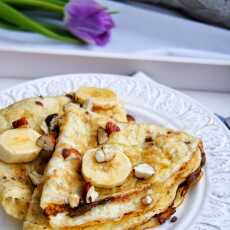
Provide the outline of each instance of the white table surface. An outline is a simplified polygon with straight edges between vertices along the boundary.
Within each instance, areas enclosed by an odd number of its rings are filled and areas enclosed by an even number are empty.
[[[203,91],[185,90],[179,90],[197,100],[209,109],[209,110],[219,114],[226,117],[230,115],[230,93],[226,93],[210,92]],[[15,86],[17,84],[22,83],[28,81],[28,79],[22,79],[16,78],[18,79],[11,78],[9,79],[5,78],[1,78],[0,81],[0,90],[3,90],[9,87]]]

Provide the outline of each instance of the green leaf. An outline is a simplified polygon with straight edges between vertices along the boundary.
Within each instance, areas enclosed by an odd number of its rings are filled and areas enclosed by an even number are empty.
[[[85,43],[81,40],[77,38],[75,39],[69,36],[64,36],[54,32],[41,24],[31,19],[18,11],[12,7],[1,1],[0,2],[0,18],[19,27],[23,29],[31,30],[31,31],[39,33],[50,38],[65,42],[83,44]]]
[[[46,2],[55,3],[53,4],[59,5],[64,7],[66,3],[67,2],[63,2],[62,0],[42,0],[40,1]]]
[[[63,14],[64,8],[64,6],[59,4],[48,2],[50,1],[33,0],[1,0],[1,1],[6,3],[10,5],[17,6],[30,7],[38,9],[42,9],[43,10],[55,12]]]
[[[0,21],[0,28],[1,28],[12,30],[21,31],[23,30],[18,27],[9,23],[2,21]],[[24,29],[23,31],[25,31]]]

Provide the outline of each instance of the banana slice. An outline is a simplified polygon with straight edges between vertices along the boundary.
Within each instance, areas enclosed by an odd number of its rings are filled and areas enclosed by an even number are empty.
[[[118,100],[116,95],[112,90],[103,88],[87,87],[82,87],[77,91],[75,96],[77,101],[81,104],[87,103],[87,101],[90,101],[94,107],[106,109],[112,108],[118,104]]]
[[[40,136],[40,134],[30,128],[19,128],[15,129],[11,129],[4,132],[0,135],[0,160],[1,160],[7,163],[14,163],[29,162],[35,159],[39,153],[41,149],[40,147],[36,145],[36,141]]]
[[[109,188],[113,188],[113,187],[122,185],[132,170],[132,166],[130,161],[128,157],[123,153],[120,151],[114,150],[116,151],[115,156],[112,160],[105,162],[101,163],[97,163],[95,155],[98,150],[98,148],[93,149],[89,150],[84,154],[82,162],[82,173],[86,181],[88,181],[96,187]]]

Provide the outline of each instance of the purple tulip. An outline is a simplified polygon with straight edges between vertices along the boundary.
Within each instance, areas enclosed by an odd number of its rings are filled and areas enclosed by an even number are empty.
[[[102,46],[106,44],[110,40],[111,30],[115,25],[110,14],[106,10],[106,9],[99,4],[93,0],[70,0],[68,4],[66,4],[65,9],[65,18],[64,20],[70,32],[79,38],[89,43],[96,44]]]

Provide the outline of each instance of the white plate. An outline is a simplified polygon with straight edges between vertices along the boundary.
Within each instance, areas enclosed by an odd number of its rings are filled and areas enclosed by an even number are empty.
[[[197,102],[182,94],[174,90],[158,84],[141,74],[135,77],[128,77],[115,75],[93,74],[77,74],[75,75],[64,75],[40,79],[16,86],[0,93],[0,107],[3,107],[21,99],[28,97],[42,95],[57,95],[72,91],[83,85],[87,86],[108,87],[114,89],[125,103],[126,108],[129,112],[137,117],[139,121],[146,121],[153,122],[174,128],[183,129],[192,133],[202,138],[205,144],[205,149],[207,156],[207,165],[205,171],[205,175],[198,185],[192,190],[183,206],[178,209],[176,215],[179,219],[175,224],[167,223],[157,229],[176,229],[182,230],[186,229],[201,230],[220,230],[229,229],[230,223],[230,155],[230,136],[228,131],[222,123],[211,113]],[[7,217],[2,211],[0,214],[0,229],[4,226],[4,230],[9,230],[20,229],[20,225],[16,224],[12,219]]]
[[[33,33],[14,32],[0,29],[0,50],[11,51],[24,51],[35,53],[47,53],[80,55],[84,54],[89,56],[96,55],[107,57],[113,57],[122,56],[131,57],[135,54],[141,57],[149,57],[161,55],[168,56],[211,58],[227,59],[230,55],[230,48],[229,44],[230,36],[230,31],[189,20],[184,18],[166,14],[157,10],[150,10],[138,8],[127,5],[106,0],[98,0],[104,5],[113,10],[117,10],[121,13],[113,16],[116,23],[116,27],[113,31],[111,42],[106,46],[101,48],[96,46],[82,47],[77,46],[54,41]]]

